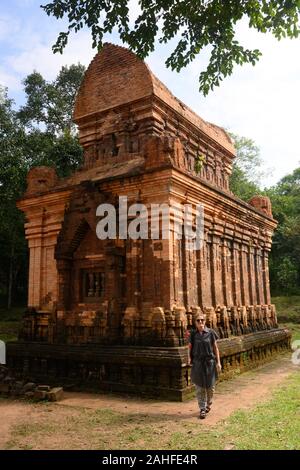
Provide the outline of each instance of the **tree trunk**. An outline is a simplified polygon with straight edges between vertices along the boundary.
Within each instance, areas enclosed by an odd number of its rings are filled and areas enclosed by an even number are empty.
[[[9,271],[9,276],[8,293],[8,297],[7,306],[8,310],[10,310],[12,305],[12,296],[13,280],[14,276],[13,275],[14,264],[15,244],[15,238],[13,235],[11,250],[10,258]]]

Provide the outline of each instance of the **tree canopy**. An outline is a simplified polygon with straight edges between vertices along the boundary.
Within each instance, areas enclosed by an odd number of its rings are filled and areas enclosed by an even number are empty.
[[[252,196],[262,193],[260,186],[263,173],[261,169],[263,161],[260,155],[260,150],[253,140],[249,138],[230,133],[235,145],[237,153],[233,163],[232,174],[230,180],[230,188],[233,194],[246,201],[249,201]]]
[[[55,166],[60,176],[65,176],[75,169],[81,161],[82,155],[82,149],[78,141],[76,127],[71,119],[74,106],[76,93],[82,80],[85,70],[84,65],[78,64],[69,67],[65,66],[61,68],[56,78],[51,82],[46,81],[41,74],[35,71],[26,77],[23,82],[26,96],[26,103],[17,111],[17,117],[26,130],[26,138],[23,143],[23,150],[29,165],[46,165]]]
[[[26,160],[23,157],[23,152],[22,148],[25,136],[25,131],[18,118],[16,112],[13,108],[13,101],[8,98],[7,89],[1,89],[0,112],[0,261],[0,294],[3,286],[7,286],[6,290],[7,294],[7,302],[10,307],[12,295],[12,289],[19,273],[22,279],[26,278],[26,246],[24,236],[24,222],[22,214],[16,209],[16,200],[21,196],[25,189],[25,179],[28,168]]]
[[[300,292],[300,166],[290,174],[284,177],[273,187],[267,190],[266,193],[272,201],[274,218],[278,220],[279,224],[274,236],[270,267],[271,279],[271,285],[273,292],[291,294]]]
[[[23,82],[27,101],[25,105],[19,110],[18,115],[24,125],[34,130],[42,124],[43,124],[48,132],[61,135],[67,132],[74,133],[76,128],[72,120],[72,114],[74,106],[76,93],[83,78],[85,67],[80,64],[68,66],[63,66],[56,78],[53,82],[48,82],[36,71],[27,76]]]
[[[82,148],[79,143],[75,127],[72,122],[72,113],[76,93],[82,79],[85,68],[79,64],[62,68],[53,82],[47,82],[38,72],[34,72],[25,78],[24,83],[26,98],[25,105],[18,110],[14,110],[14,102],[8,97],[7,90],[0,86],[0,298],[3,291],[9,308],[13,300],[13,295],[17,296],[24,295],[27,289],[27,246],[24,235],[24,218],[22,213],[16,208],[16,200],[21,197],[26,187],[26,175],[29,169],[35,166],[44,165],[55,167],[60,176],[66,176],[76,169],[82,160]]]
[[[259,149],[252,139],[231,134],[237,150],[237,155],[233,165],[233,169],[230,181],[230,188],[233,193],[244,201],[249,201],[252,196],[259,194],[268,196],[271,200],[273,216],[278,222],[278,226],[274,234],[272,250],[270,256],[270,271],[271,291],[273,295],[287,295],[300,293],[300,167],[295,169],[292,173],[284,177],[275,185],[268,189],[261,189],[261,182],[264,175],[261,170],[262,162]]]
[[[66,16],[68,20],[68,30],[60,33],[53,48],[54,52],[62,52],[67,43],[71,31],[76,33],[85,27],[90,28],[94,47],[101,49],[105,34],[117,30],[121,40],[142,59],[155,49],[157,41],[164,44],[175,39],[178,43],[165,64],[173,70],[179,71],[188,64],[208,46],[210,51],[208,67],[199,75],[200,90],[205,96],[227,76],[232,74],[234,65],[248,63],[255,65],[261,54],[257,49],[249,49],[240,44],[236,36],[236,25],[243,19],[247,20],[249,27],[261,33],[270,33],[279,40],[286,37],[297,38],[300,32],[299,25],[300,7],[299,0],[156,0],[140,0],[136,6],[139,15],[134,19],[134,12],[130,10],[131,0],[55,0],[41,6],[48,15],[59,19]]]

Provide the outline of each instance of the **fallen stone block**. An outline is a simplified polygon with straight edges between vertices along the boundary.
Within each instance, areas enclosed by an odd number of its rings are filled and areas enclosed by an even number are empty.
[[[46,391],[36,389],[34,392],[34,399],[38,400],[42,400],[46,399],[47,393]]]
[[[39,391],[49,392],[51,388],[50,386],[46,385],[38,385],[37,388],[38,392]]]
[[[23,393],[26,394],[28,392],[34,391],[36,387],[36,384],[32,382],[29,382],[25,384],[23,388]]]
[[[63,388],[61,387],[57,387],[52,389],[47,393],[47,399],[50,401],[59,401],[63,399]]]

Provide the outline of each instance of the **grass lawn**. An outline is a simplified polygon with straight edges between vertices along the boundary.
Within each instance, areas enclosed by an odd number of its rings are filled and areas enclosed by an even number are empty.
[[[272,297],[272,303],[276,305],[278,319],[279,323],[288,322],[300,323],[300,296],[291,296],[287,297]]]
[[[279,326],[281,327],[285,327],[287,328],[291,331],[292,335],[292,341],[296,340],[300,340],[300,324],[292,323],[280,323]]]
[[[291,331],[292,335],[292,340],[300,340],[300,296],[292,296],[288,297],[273,297],[271,302],[276,305],[278,321],[280,326],[286,327]]]

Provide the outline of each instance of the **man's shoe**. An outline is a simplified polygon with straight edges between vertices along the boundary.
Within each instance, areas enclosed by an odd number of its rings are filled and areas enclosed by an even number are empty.
[[[206,413],[209,413],[211,409],[211,405],[212,404],[206,406]]]
[[[200,413],[199,418],[201,419],[205,419],[206,415],[206,411],[204,410],[200,410]]]

